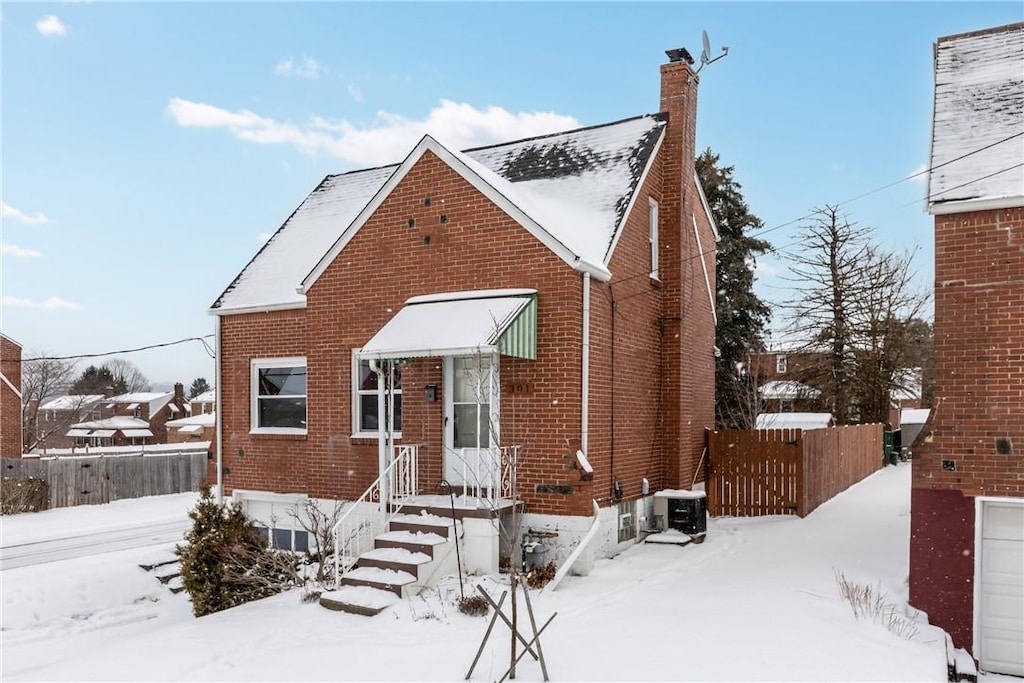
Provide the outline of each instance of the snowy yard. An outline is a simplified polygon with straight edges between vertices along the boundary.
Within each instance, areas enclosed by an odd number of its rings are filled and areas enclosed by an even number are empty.
[[[538,621],[559,613],[541,639],[552,681],[727,680],[946,680],[943,634],[921,621],[908,641],[879,624],[857,619],[839,594],[835,574],[882,589],[902,615],[907,598],[910,465],[885,468],[819,508],[807,518],[711,519],[705,544],[688,546],[638,545],[614,559],[599,562],[589,578],[570,577],[552,594],[532,593]],[[328,611],[315,604],[302,604],[297,591],[199,619],[192,618],[186,594],[173,595],[137,565],[171,557],[168,544],[2,571],[2,680],[317,680],[462,681],[489,620],[464,616],[452,605],[460,590],[455,580],[371,618]],[[196,497],[185,494],[2,518],[2,543],[97,531],[130,520],[167,521],[185,513]],[[472,679],[496,680],[508,665],[508,631],[499,623]],[[519,665],[517,680],[542,680],[539,665],[526,657]],[[502,588],[489,578],[484,585],[499,596]]]

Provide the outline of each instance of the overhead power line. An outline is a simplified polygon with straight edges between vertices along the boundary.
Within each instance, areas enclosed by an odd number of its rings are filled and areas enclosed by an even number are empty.
[[[215,357],[210,347],[205,340],[214,337],[213,333],[208,335],[189,337],[173,341],[120,350],[86,354],[78,354],[63,356],[48,356],[28,358],[21,359],[21,362],[40,361],[79,360],[139,352],[159,348],[167,347],[195,341],[201,343],[211,358]],[[15,360],[13,359],[3,359],[6,360]]]

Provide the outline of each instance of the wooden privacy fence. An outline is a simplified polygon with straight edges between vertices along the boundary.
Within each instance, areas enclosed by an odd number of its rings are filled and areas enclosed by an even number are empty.
[[[2,459],[2,478],[34,477],[45,481],[49,484],[50,508],[105,503],[115,500],[196,491],[199,483],[207,474],[207,452],[206,450],[168,454],[127,455],[54,458]]]
[[[810,430],[791,429],[769,430],[725,430],[708,432],[708,453],[710,470],[706,486],[709,515],[751,516],[794,514],[804,517],[823,503],[880,468],[883,462],[883,429],[880,423]]]

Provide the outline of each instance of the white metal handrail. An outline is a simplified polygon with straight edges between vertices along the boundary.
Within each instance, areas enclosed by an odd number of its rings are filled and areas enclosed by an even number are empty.
[[[395,511],[383,515],[382,510],[388,510],[391,503],[399,503],[418,493],[418,459],[419,445],[396,445],[393,451],[393,458],[385,470],[369,487],[362,496],[350,505],[333,528],[334,546],[334,571],[335,587],[339,586],[341,579],[358,557],[371,546],[375,537],[385,529],[390,518]],[[370,507],[366,504],[378,500],[382,505]]]
[[[514,475],[520,446],[511,446],[480,448],[462,448],[457,450],[461,463],[461,476],[464,488],[464,495],[494,501],[502,498],[511,499],[515,498],[515,488]]]

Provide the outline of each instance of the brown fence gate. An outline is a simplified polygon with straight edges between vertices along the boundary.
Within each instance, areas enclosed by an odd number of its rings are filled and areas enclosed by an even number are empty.
[[[707,483],[708,513],[714,516],[756,516],[786,514],[805,516],[821,504],[881,467],[883,451],[882,425],[872,424],[803,431],[798,429],[762,430],[725,430],[708,432],[709,475]]]

